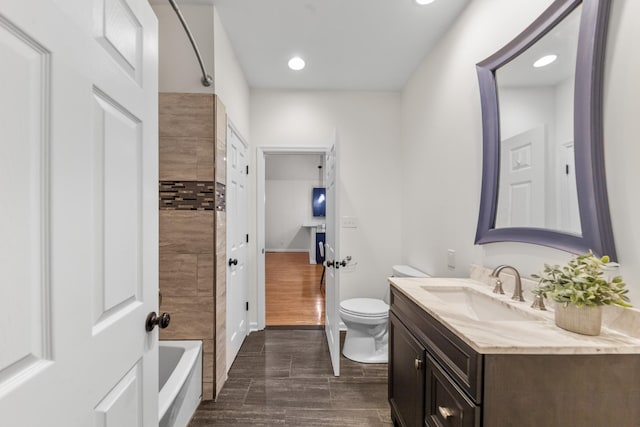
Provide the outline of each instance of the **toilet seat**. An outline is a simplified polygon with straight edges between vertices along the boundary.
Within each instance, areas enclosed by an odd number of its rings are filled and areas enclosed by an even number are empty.
[[[389,306],[383,301],[379,299],[367,298],[354,298],[352,299],[345,300],[340,303],[340,311],[353,316],[371,319],[376,318],[384,318],[388,317]]]

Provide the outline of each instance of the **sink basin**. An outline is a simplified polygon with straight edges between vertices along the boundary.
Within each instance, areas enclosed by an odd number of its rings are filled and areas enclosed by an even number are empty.
[[[439,299],[452,311],[457,314],[461,314],[471,319],[479,321],[523,321],[542,320],[534,316],[509,305],[497,299],[470,288],[463,287],[422,286],[423,289]]]

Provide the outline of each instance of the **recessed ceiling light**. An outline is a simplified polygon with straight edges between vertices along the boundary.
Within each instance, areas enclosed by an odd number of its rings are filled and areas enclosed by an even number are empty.
[[[436,0],[415,0],[415,2],[419,5],[426,5],[434,2]]]
[[[557,59],[557,55],[551,54],[552,55],[547,55],[540,58],[534,62],[533,66],[536,68],[540,68],[548,65],[552,63]]]
[[[296,71],[302,70],[305,66],[305,61],[301,58],[297,56],[295,56],[290,59],[288,63],[289,68]]]

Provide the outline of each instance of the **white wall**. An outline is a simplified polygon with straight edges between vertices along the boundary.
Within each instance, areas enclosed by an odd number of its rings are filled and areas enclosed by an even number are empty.
[[[521,31],[550,4],[551,0],[516,2],[509,0],[475,0],[469,4],[456,23],[414,73],[402,93],[403,161],[407,165],[403,178],[403,257],[405,261],[433,274],[447,276],[467,276],[469,264],[474,262],[490,266],[506,263],[514,265],[527,275],[541,270],[545,262],[565,262],[570,255],[562,251],[533,245],[516,243],[497,243],[481,246],[473,246],[480,194],[482,137],[480,101],[475,65],[503,46]],[[640,92],[640,52],[633,44],[640,39],[640,26],[636,24],[640,11],[640,2],[632,0],[613,1],[609,27],[604,92],[605,152],[610,205],[619,260],[623,265],[621,273],[630,284],[632,298],[640,299],[640,228],[636,225],[640,214],[640,198],[635,187],[640,180],[640,170],[637,166],[640,147],[636,142],[640,133],[640,97],[632,95]],[[446,252],[450,248],[456,250],[457,269],[448,270]]]
[[[605,73],[604,98],[604,136],[607,183],[615,240],[619,261],[622,265],[621,273],[629,285],[632,301],[640,307],[640,228],[637,223],[640,216],[640,198],[638,194],[638,183],[640,183],[640,169],[637,164],[640,157],[640,145],[638,141],[640,134],[640,79],[640,51],[637,47],[637,42],[640,38],[640,26],[637,21],[640,16],[640,2],[633,0],[618,0],[613,2],[609,25]]]
[[[317,168],[325,163],[322,155],[270,155],[266,157],[265,204],[265,246],[267,251],[309,251],[310,245],[311,232],[308,227],[304,228],[303,224],[315,224],[324,223],[324,217],[313,217],[312,202],[312,188],[322,186],[320,174],[325,170]]]
[[[554,87],[550,86],[540,86],[538,87],[514,87],[500,88],[499,94],[500,116],[501,114],[500,127],[500,136],[503,141],[521,133],[528,131],[541,125],[545,125],[546,129],[546,139],[555,140],[555,126],[556,122],[555,105],[556,100]]]
[[[169,4],[163,5],[152,4],[152,7],[159,21],[159,92],[199,93],[213,93],[213,86],[207,87],[203,86],[201,82],[202,74],[194,52],[186,34],[179,21],[174,11]],[[213,28],[214,16],[214,6],[200,5],[180,5],[180,9],[189,26],[198,46],[208,73],[213,75],[214,69],[214,32]]]
[[[279,251],[308,252],[310,247],[310,228],[304,228],[303,224],[314,222],[323,222],[323,219],[313,218],[311,212],[311,200],[312,188],[317,185],[315,181],[301,180],[266,180],[265,185],[266,200],[265,207],[265,245],[266,251]]]
[[[555,87],[555,116],[556,130],[555,137],[557,145],[561,145],[567,142],[574,140],[573,131],[573,110],[574,90],[575,80],[571,78],[558,83]]]
[[[239,133],[247,142],[251,142],[250,127],[250,88],[231,45],[229,38],[218,14],[217,10],[213,7],[213,35],[215,59],[214,79],[215,83],[215,92],[224,104],[227,110],[227,115]]]
[[[342,257],[351,255],[357,265],[352,271],[341,269],[341,299],[357,296],[382,297],[389,286],[385,279],[390,273],[391,266],[400,261],[401,245],[401,217],[402,203],[400,191],[402,171],[399,148],[399,94],[391,92],[322,92],[253,90],[251,106],[251,133],[254,147],[324,147],[336,128],[339,147],[339,200],[342,216],[357,216],[359,227],[354,229],[341,229],[340,251]],[[253,216],[255,204],[249,207]],[[249,283],[256,283],[254,275]],[[255,226],[255,215],[250,222]],[[255,299],[255,287],[251,295]]]
[[[153,4],[152,7],[159,21],[159,92],[208,93],[216,93],[225,105],[228,116],[245,141],[250,141],[249,113],[250,109],[250,89],[216,9],[211,5],[195,5],[179,4],[180,8],[200,50],[207,72],[214,77],[214,84],[208,88],[201,84],[201,72],[196,57],[185,32],[171,6]]]

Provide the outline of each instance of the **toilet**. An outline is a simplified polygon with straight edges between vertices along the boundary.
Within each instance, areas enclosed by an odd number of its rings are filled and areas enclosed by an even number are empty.
[[[368,298],[354,298],[345,300],[340,303],[339,313],[347,328],[343,349],[343,356],[354,361],[364,363],[388,363],[388,317],[389,305],[380,299]],[[392,269],[394,277],[429,277],[429,275],[408,265],[395,265]]]

